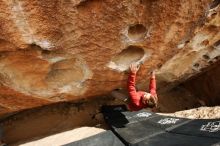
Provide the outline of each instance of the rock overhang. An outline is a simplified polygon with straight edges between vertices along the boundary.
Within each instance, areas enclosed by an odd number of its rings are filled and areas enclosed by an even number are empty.
[[[137,83],[146,82],[148,73],[153,69],[157,69],[158,80],[167,84],[175,82],[179,83],[203,71],[202,69],[212,65],[219,59],[219,41],[220,35],[218,30],[220,26],[219,1],[217,0],[213,1],[209,0],[180,2],[168,1],[122,1],[100,1],[96,0],[60,1],[43,0],[23,1],[18,0],[12,1],[1,0],[0,3],[1,10],[0,19],[0,65],[1,69],[0,72],[2,89],[10,89],[11,95],[16,98],[17,94],[22,94],[33,99],[41,100],[43,104],[68,100],[78,100],[83,98],[105,94],[116,88],[125,87],[128,67],[131,62],[142,64]],[[6,108],[11,106],[9,105],[10,99],[6,101],[1,100],[2,106]],[[31,107],[29,106],[25,107],[25,102],[21,109],[16,103],[14,111]],[[39,106],[38,101],[35,106]]]

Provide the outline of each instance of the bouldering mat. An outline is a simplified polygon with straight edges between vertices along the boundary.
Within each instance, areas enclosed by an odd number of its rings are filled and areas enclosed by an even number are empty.
[[[168,145],[200,145],[219,144],[220,140],[219,133],[220,128],[219,119],[213,120],[189,120],[191,119],[173,117],[161,115],[156,114],[148,110],[143,110],[132,112],[124,110],[114,110],[110,108],[123,109],[116,106],[112,107],[110,106],[108,110],[109,112],[103,111],[103,114],[107,123],[108,123],[114,133],[127,145]],[[178,141],[169,141],[176,138]],[[160,139],[165,143],[159,143]]]
[[[146,139],[140,142],[133,145],[131,146],[220,146],[220,139],[216,138],[211,138],[205,137],[207,138],[201,137],[193,136],[177,134],[165,132]]]
[[[220,119],[195,119],[197,120],[193,120],[181,126],[179,126],[174,129],[170,130],[170,132],[181,134],[187,135],[191,135],[203,137],[218,138],[220,139]]]

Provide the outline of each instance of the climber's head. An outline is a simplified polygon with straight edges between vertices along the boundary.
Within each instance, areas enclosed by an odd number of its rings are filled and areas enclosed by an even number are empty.
[[[157,107],[157,101],[158,103],[157,98],[157,97],[149,93],[145,92],[145,93],[142,97],[142,103],[148,105],[148,107],[152,108]]]

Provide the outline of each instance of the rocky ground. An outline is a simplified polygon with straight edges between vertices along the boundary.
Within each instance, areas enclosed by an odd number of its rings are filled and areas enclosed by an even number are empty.
[[[159,114],[172,116],[176,117],[180,117],[192,119],[215,119],[220,118],[220,106],[216,106],[214,107],[201,107],[193,109],[188,110],[180,111],[174,113],[170,113],[166,114],[160,113]]]

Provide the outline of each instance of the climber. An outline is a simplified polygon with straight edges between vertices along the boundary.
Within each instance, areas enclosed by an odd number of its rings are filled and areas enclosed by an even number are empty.
[[[150,82],[149,87],[149,93],[147,92],[141,91],[137,91],[135,87],[135,82],[136,74],[140,67],[135,64],[131,64],[130,67],[130,73],[128,79],[128,89],[129,95],[127,95],[125,90],[121,89],[117,89],[111,92],[110,95],[116,99],[128,105],[129,106],[127,106],[129,110],[134,111],[140,110],[147,107],[155,109],[154,107],[157,107],[158,97],[157,99],[156,86],[155,71],[151,72]]]
[[[136,91],[135,84],[136,78],[136,74],[139,69],[140,66],[135,65],[134,63],[130,65],[130,73],[128,79],[128,90],[130,97],[130,99],[128,107],[131,111],[137,111],[147,107],[152,108],[157,107],[158,98],[157,97],[156,88],[156,84],[155,73],[153,70],[151,73],[149,88],[149,93],[144,91]]]

